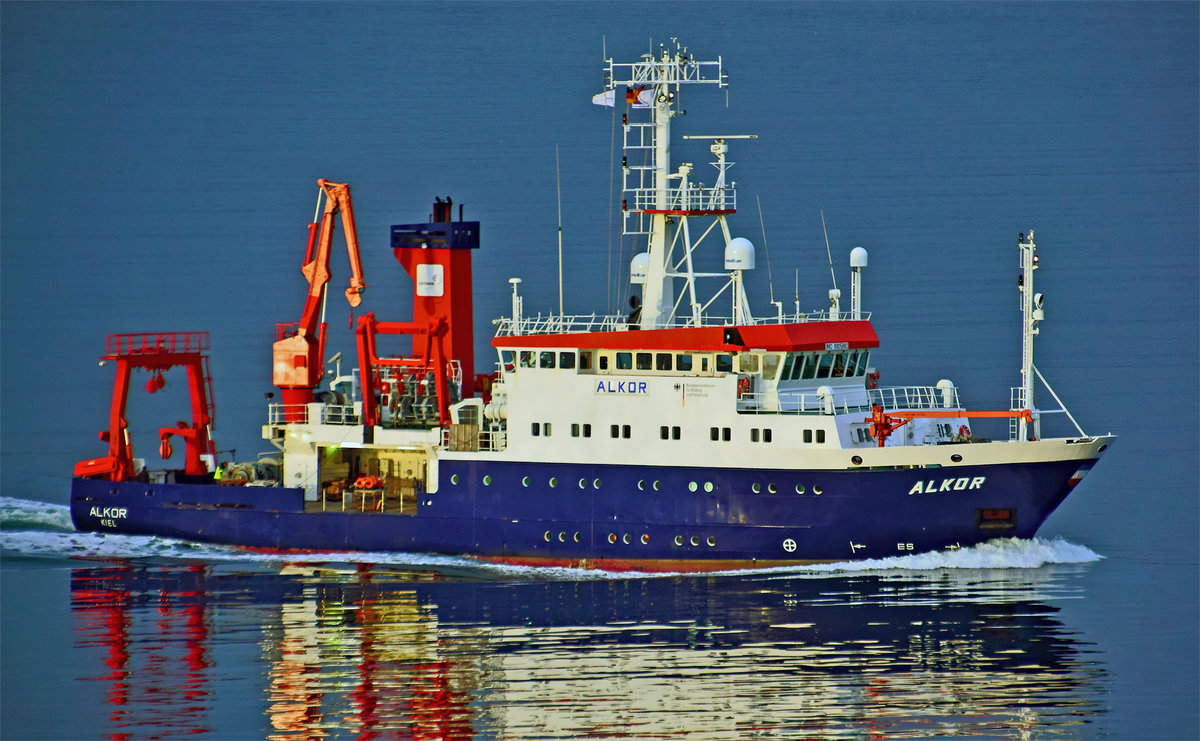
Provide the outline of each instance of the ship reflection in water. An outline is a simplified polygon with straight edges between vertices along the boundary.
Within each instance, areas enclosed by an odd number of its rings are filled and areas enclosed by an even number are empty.
[[[500,738],[656,737],[689,733],[698,738],[773,736],[837,738],[1080,736],[1086,723],[1104,712],[1105,672],[1084,642],[1061,623],[1054,603],[1077,596],[1070,585],[1077,568],[824,576],[770,575],[727,577],[508,582],[367,566],[307,564],[279,567],[108,563],[73,571],[72,604],[79,646],[96,648],[95,700],[106,704],[108,737],[207,735],[297,739],[324,738]]]

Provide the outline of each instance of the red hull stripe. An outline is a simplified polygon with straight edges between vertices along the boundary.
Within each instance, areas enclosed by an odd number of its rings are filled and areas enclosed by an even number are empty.
[[[668,573],[697,573],[810,565],[835,562],[832,560],[767,560],[745,559],[627,559],[605,558],[582,559],[522,556],[468,556],[480,561],[518,566],[568,568],[621,572]]]
[[[753,349],[776,351],[810,351],[825,350],[828,343],[845,343],[849,349],[877,348],[880,341],[868,320],[847,320],[784,324],[747,325],[734,327],[699,327],[658,329],[634,331],[539,334],[495,337],[492,342],[494,348],[564,348],[630,350],[674,350],[700,352],[729,352]],[[741,339],[741,344],[726,343],[726,332],[732,328]]]

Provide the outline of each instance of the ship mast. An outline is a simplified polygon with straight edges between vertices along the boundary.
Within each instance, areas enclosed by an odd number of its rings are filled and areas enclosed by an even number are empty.
[[[1034,337],[1039,333],[1038,322],[1044,318],[1042,294],[1034,292],[1033,272],[1039,267],[1032,228],[1027,234],[1019,235],[1020,264],[1021,270],[1019,281],[1020,308],[1022,312],[1022,344],[1021,387],[1014,389],[1013,408],[1033,410],[1033,434],[1035,438],[1041,438],[1040,417],[1034,406]],[[1018,424],[1017,439],[1028,440],[1028,423],[1024,417],[1013,421]]]
[[[707,187],[690,183],[691,163],[683,163],[673,172],[670,157],[671,118],[684,113],[676,107],[681,86],[694,84],[727,85],[720,60],[705,62],[696,60],[672,38],[672,48],[660,47],[658,58],[646,53],[638,63],[616,63],[607,59],[607,89],[615,104],[623,90],[628,112],[622,118],[625,154],[622,160],[624,234],[646,237],[647,252],[634,258],[634,281],[643,284],[642,307],[638,324],[643,329],[671,326],[684,295],[676,296],[674,280],[686,279],[691,324],[700,324],[702,307],[696,297],[694,279],[707,275],[694,272],[691,255],[698,241],[692,242],[687,222],[688,216],[715,216],[720,222],[720,233],[726,243],[730,240],[723,216],[736,210],[733,187],[725,182],[725,139],[739,137],[702,137],[715,140],[711,151],[719,154],[717,186]],[[631,114],[645,110],[649,111],[649,122],[631,121]],[[734,286],[736,306],[746,306],[736,301],[741,282]],[[675,247],[680,246],[681,254],[675,257]]]

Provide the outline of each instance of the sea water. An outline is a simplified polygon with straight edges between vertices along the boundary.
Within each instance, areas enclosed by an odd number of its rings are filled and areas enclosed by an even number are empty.
[[[175,737],[196,733],[213,738],[405,737],[988,738],[1193,738],[1198,735],[1197,362],[1199,10],[1194,3],[353,4],[146,4],[0,3],[0,268],[0,550],[0,737],[9,738]],[[558,310],[557,197],[562,201],[564,311],[622,311],[632,244],[615,223],[619,117],[589,101],[601,88],[603,54],[628,62],[675,36],[702,60],[721,56],[731,83],[726,92],[685,90],[680,134],[757,134],[730,152],[741,197],[732,227],[757,245],[759,266],[747,279],[755,313],[824,307],[831,269],[844,293],[851,247],[870,250],[863,297],[883,344],[872,356],[886,386],[953,380],[970,408],[1006,408],[1019,366],[1016,234],[1036,229],[1046,307],[1035,362],[1085,430],[1120,438],[1032,541],[999,540],[960,552],[729,575],[659,576],[507,568],[417,554],[349,554],[284,560],[162,538],[74,533],[65,507],[73,463],[101,453],[113,372],[95,365],[107,332],[210,330],[219,448],[246,459],[259,452],[275,322],[296,321],[305,288],[298,269],[319,177],[352,184],[368,289],[363,309],[403,321],[410,289],[388,252],[388,224],[425,220],[434,197],[451,196],[483,230],[474,275],[478,371],[487,371],[490,319],[508,312],[510,277],[521,277],[527,314]],[[188,415],[171,373],[164,393],[131,397],[135,447],[154,464],[155,428]],[[336,254],[328,310],[332,347],[351,353],[344,258]],[[707,173],[707,147],[691,142],[672,152]],[[1047,421],[1054,434],[1073,434],[1062,416]]]

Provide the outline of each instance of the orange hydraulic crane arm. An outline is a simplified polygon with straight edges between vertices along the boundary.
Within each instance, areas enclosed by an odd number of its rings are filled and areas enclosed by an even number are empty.
[[[882,406],[872,406],[872,416],[863,421],[871,423],[870,434],[877,439],[878,447],[884,447],[886,439],[891,433],[913,419],[925,418],[1019,418],[1032,421],[1032,410],[994,411],[936,410],[902,411],[885,412]]]
[[[321,315],[330,274],[329,266],[335,215],[341,213],[351,270],[350,286],[344,292],[351,307],[358,307],[362,302],[361,294],[367,287],[363,277],[349,185],[320,179],[318,185],[325,202],[320,221],[309,224],[309,237],[302,273],[310,285],[300,320],[296,325],[283,325],[274,349],[274,383],[285,391],[285,404],[306,404],[323,375],[324,325]]]

